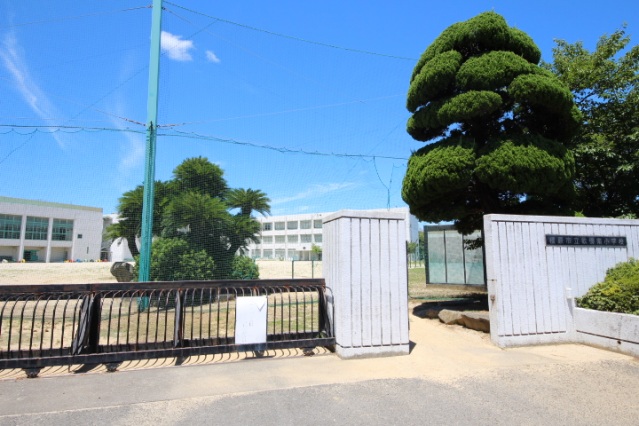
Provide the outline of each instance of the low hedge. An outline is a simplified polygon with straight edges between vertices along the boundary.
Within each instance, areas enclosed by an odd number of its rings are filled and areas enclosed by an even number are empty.
[[[630,259],[629,261],[620,263],[607,271],[604,281],[599,283],[594,286],[582,297],[577,299],[577,306],[588,309],[630,314],[639,315],[639,261],[635,259]]]

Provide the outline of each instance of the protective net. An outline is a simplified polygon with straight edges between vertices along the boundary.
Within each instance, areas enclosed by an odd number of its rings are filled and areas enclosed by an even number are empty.
[[[163,10],[153,218],[153,239],[150,279],[154,281],[307,277],[322,277],[322,221],[329,213],[344,209],[399,209],[409,215],[401,196],[401,185],[410,151],[419,147],[406,132],[406,88],[417,57],[400,46],[386,44],[383,34],[352,30],[366,19],[366,10],[357,21],[352,14],[340,15],[337,6],[306,6],[281,13],[267,5],[245,10],[238,5],[165,3]],[[135,1],[109,2],[58,2],[53,10],[34,10],[26,4],[12,4],[0,28],[3,101],[0,105],[0,182],[0,251],[3,283],[55,283],[127,281],[137,280],[143,193],[148,92],[151,6]],[[417,243],[417,226],[409,231],[407,242]],[[377,10],[374,14],[381,20],[386,12]]]

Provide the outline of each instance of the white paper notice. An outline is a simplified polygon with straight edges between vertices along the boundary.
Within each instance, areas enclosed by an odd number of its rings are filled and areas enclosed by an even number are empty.
[[[268,309],[267,296],[250,296],[246,297],[238,297],[236,300],[236,316],[235,339],[235,344],[247,344],[266,343],[267,325],[267,313]]]

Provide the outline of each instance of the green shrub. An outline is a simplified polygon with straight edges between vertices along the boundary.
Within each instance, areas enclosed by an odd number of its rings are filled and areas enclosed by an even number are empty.
[[[231,279],[249,280],[250,279],[259,279],[259,268],[253,259],[246,256],[236,256],[233,260],[232,266]]]
[[[639,315],[639,261],[635,259],[631,259],[627,262],[620,263],[607,271],[604,281],[595,285],[582,297],[577,299],[577,306],[584,308],[605,311]]]
[[[195,251],[191,249],[186,241],[178,238],[161,238],[153,241],[150,269],[150,281],[175,281],[198,280],[212,280],[216,262],[203,250],[199,251]],[[136,262],[135,275],[139,273],[138,268],[139,262]]]

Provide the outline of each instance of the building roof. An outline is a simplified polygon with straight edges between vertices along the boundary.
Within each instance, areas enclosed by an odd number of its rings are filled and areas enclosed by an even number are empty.
[[[69,204],[50,202],[38,200],[34,200],[15,198],[0,196],[0,203],[6,203],[27,205],[31,205],[45,207],[51,207],[73,209],[80,210],[93,211],[102,213],[102,208]]]

